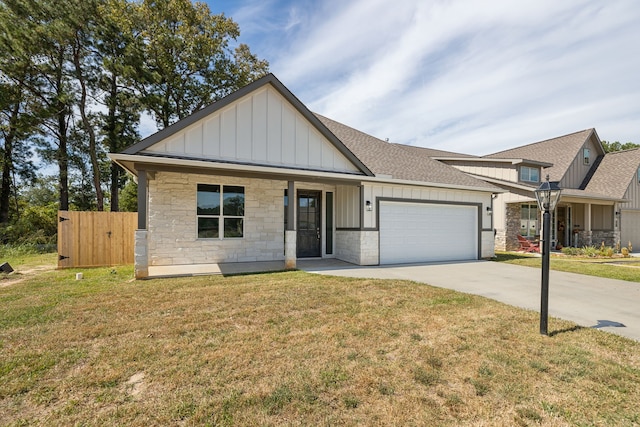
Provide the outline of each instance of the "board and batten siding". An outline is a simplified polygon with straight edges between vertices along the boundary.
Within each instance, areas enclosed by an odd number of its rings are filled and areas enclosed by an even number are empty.
[[[513,182],[518,182],[518,170],[516,166],[510,163],[507,164],[502,162],[490,163],[466,162],[460,161],[448,163],[452,166],[466,173],[498,179]]]
[[[628,202],[620,203],[622,209],[636,210],[640,210],[640,186],[638,173],[636,172],[633,176],[628,186],[624,196],[624,199],[628,200]]]
[[[376,211],[377,207],[376,200],[378,197],[410,200],[433,201],[442,202],[482,203],[482,229],[492,229],[491,215],[486,215],[486,207],[491,206],[491,193],[430,187],[410,186],[389,184],[371,185],[365,184],[363,188],[364,201],[372,201],[373,211],[364,211],[364,228],[377,228],[376,219]]]
[[[202,119],[164,141],[157,143],[145,150],[149,153],[262,165],[289,167],[337,172],[358,173],[358,169],[327,139],[308,121],[298,112],[273,88],[267,87],[246,96],[233,104]]]
[[[580,188],[581,185],[596,159],[600,154],[600,149],[592,137],[588,139],[580,149],[568,168],[564,176],[561,180],[559,184],[561,188]],[[584,148],[588,148],[591,154],[589,165],[585,165],[584,162],[583,152]],[[541,178],[544,179],[544,170]]]
[[[335,205],[336,215],[335,223],[337,228],[360,228],[360,186],[337,185],[336,188],[336,201]]]

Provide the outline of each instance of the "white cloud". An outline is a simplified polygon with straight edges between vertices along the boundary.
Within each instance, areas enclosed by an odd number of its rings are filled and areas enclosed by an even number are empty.
[[[495,0],[480,2],[469,0],[406,0],[391,3],[385,0],[361,0],[281,1],[271,0],[267,2],[244,1],[238,15],[229,12],[251,36],[246,42],[259,54],[270,61],[272,71],[311,109],[377,136],[395,141],[476,154],[481,154],[593,127],[603,139],[640,142],[639,116],[640,82],[636,72],[640,67],[640,10],[634,0],[610,0],[602,3],[585,0]]]

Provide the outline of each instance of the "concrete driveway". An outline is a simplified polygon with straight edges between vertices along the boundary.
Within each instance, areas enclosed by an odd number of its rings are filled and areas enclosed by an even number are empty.
[[[484,296],[507,304],[540,312],[541,273],[540,269],[487,261],[478,261],[447,263],[362,267],[335,260],[307,261],[298,260],[298,268],[313,273],[351,277],[411,280],[466,293]],[[596,328],[640,341],[640,283],[636,283],[556,271],[551,270],[550,275],[549,308],[550,316],[572,321],[581,326]],[[554,332],[553,323],[549,322],[549,334]]]

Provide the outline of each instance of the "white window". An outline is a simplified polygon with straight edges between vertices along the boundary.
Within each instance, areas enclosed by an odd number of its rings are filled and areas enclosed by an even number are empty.
[[[533,182],[540,182],[540,173],[539,168],[530,167],[526,166],[520,166],[520,181]]]
[[[590,163],[590,149],[586,148],[584,148],[583,151],[584,159],[584,163],[585,165],[589,165]]]
[[[523,204],[521,207],[521,223],[520,234],[524,237],[528,237],[532,238],[539,234],[538,228],[538,208],[537,204]]]
[[[197,234],[198,238],[243,238],[243,233],[245,196],[244,191],[244,187],[238,186],[202,184],[198,184],[197,189]]]

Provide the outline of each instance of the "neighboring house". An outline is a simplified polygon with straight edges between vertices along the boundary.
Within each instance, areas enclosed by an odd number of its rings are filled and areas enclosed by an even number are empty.
[[[614,246],[620,242],[625,247],[629,241],[640,244],[640,202],[638,166],[640,166],[640,152],[636,150],[605,155],[600,139],[594,128],[507,150],[481,157],[464,157],[448,155],[431,156],[477,178],[483,179],[506,191],[495,196],[493,213],[497,250],[514,250],[519,248],[518,234],[533,240],[539,238],[541,222],[534,191],[547,176],[563,189],[560,201],[552,216],[551,243],[553,247],[570,246],[601,245]]]
[[[295,268],[298,258],[335,258],[361,265],[478,259],[494,256],[494,233],[491,214],[493,199],[502,189],[430,158],[428,154],[416,155],[412,148],[386,142],[311,112],[271,74],[238,91],[111,157],[116,162],[138,178],[138,227],[135,244],[135,269],[137,278],[154,276],[159,266],[174,274],[185,274],[196,264],[199,272],[216,272],[219,263],[269,261],[282,261],[284,268]]]
[[[622,246],[628,246],[630,241],[636,252],[640,247],[640,149],[635,149],[610,153],[605,155],[586,187],[586,191],[607,195],[616,200],[622,200],[616,204],[614,213],[615,217],[614,225],[620,234],[619,240]]]

